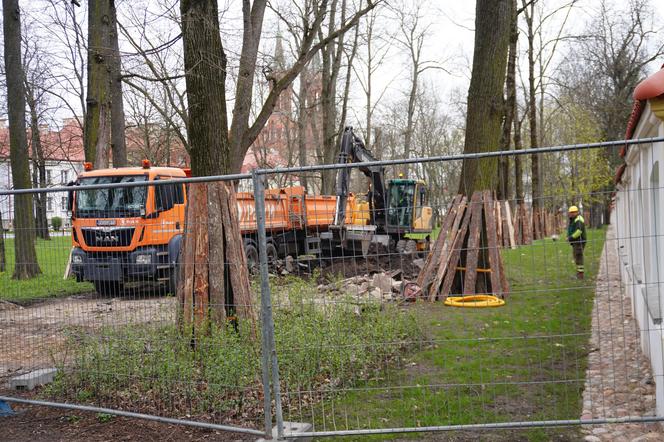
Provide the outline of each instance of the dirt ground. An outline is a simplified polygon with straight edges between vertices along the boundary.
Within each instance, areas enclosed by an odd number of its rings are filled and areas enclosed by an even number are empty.
[[[175,298],[148,296],[141,296],[107,299],[91,294],[48,300],[30,305],[24,306],[3,302],[0,306],[0,383],[4,383],[8,377],[36,369],[66,364],[71,356],[64,345],[68,331],[76,330],[91,331],[104,327],[143,323],[157,323],[175,320]]]
[[[256,441],[256,436],[202,429],[120,417],[114,417],[87,412],[82,412],[19,404],[11,404],[17,414],[9,417],[0,417],[0,439],[4,441],[36,441],[40,442],[59,441],[85,442],[108,441],[158,441],[162,442],[173,441]]]

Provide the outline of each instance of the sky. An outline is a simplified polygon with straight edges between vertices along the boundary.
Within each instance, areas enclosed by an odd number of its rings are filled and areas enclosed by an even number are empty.
[[[431,36],[424,48],[425,59],[443,61],[444,70],[431,70],[425,73],[423,80],[451,108],[450,101],[459,98],[465,99],[470,79],[474,41],[475,1],[469,0],[431,0],[426,15],[431,24],[430,29]],[[570,12],[564,27],[569,33],[577,33],[584,29],[584,24],[596,16],[600,0],[578,0]],[[381,86],[377,88],[388,87],[387,97],[397,97],[406,90],[408,73],[390,66],[380,71],[377,81]],[[664,41],[664,1],[652,1],[651,5],[655,12],[654,22],[661,27],[657,36],[660,42]],[[567,9],[563,9],[552,17],[546,28],[551,39],[563,23]],[[541,4],[546,11],[552,11],[569,3],[569,0],[542,0]],[[403,64],[406,60],[396,47],[392,50],[392,59],[396,65]],[[650,64],[648,73],[653,73],[664,64],[664,57]],[[557,47],[552,65],[555,68],[555,60],[568,49],[564,44]],[[616,8],[627,8],[628,1],[622,0],[608,1]],[[524,56],[520,58],[523,75],[527,75]],[[524,35],[520,34],[520,51],[525,47]]]

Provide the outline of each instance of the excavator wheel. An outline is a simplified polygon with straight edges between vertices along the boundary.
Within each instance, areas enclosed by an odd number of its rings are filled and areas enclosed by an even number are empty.
[[[397,241],[396,247],[396,251],[401,254],[413,254],[417,252],[417,242],[413,240],[402,239]]]
[[[410,254],[415,254],[417,251],[417,242],[414,240],[407,240],[406,243],[405,248],[405,252],[403,253]]]

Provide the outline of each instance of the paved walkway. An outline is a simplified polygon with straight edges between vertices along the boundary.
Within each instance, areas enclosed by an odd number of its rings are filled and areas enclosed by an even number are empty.
[[[630,299],[626,297],[620,279],[619,262],[615,238],[615,230],[613,226],[609,226],[597,280],[588,365],[583,401],[582,419],[599,418],[610,418],[630,416],[647,416],[655,414],[655,388],[648,360],[641,352],[638,335],[638,326],[631,312]],[[611,424],[583,427],[586,442],[612,441],[619,442],[664,441],[664,432],[660,424]]]

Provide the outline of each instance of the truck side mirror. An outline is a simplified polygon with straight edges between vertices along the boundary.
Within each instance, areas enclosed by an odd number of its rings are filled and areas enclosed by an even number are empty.
[[[73,188],[72,190],[68,190],[67,199],[67,209],[68,213],[72,213],[73,211],[73,205],[74,193]],[[75,182],[71,181],[67,183],[66,187],[71,187],[75,186]]]

